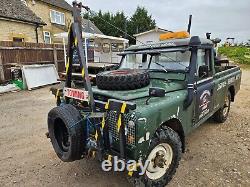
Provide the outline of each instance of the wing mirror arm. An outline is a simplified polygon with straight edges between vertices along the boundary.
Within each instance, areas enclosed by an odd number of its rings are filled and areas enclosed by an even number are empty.
[[[146,101],[146,105],[149,105],[149,100],[153,97],[165,97],[166,92],[165,89],[161,88],[157,88],[155,87],[153,88],[149,88],[149,97]]]

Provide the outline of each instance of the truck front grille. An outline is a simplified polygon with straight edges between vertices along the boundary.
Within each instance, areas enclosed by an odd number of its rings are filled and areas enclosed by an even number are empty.
[[[135,114],[133,113],[126,113],[128,114],[124,114],[125,131],[126,139],[126,143],[130,145],[135,145],[136,139],[135,140],[136,128],[136,124],[137,118]],[[107,117],[107,123],[109,127],[109,131],[111,135],[113,140],[115,141],[119,141],[119,134],[117,130],[117,126],[118,116],[116,112],[114,111],[109,111]]]

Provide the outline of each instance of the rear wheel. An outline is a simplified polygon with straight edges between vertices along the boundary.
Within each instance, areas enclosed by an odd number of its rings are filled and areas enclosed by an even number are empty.
[[[172,178],[175,173],[178,166],[181,158],[182,150],[181,148],[182,144],[180,139],[177,133],[173,130],[167,127],[163,127],[156,132],[155,136],[152,140],[149,151],[147,159],[149,162],[147,167],[146,172],[143,177],[142,181],[146,186],[155,187],[159,187],[167,185]]]
[[[48,124],[49,136],[54,149],[57,155],[62,161],[69,162],[81,159],[83,154],[85,150],[86,141],[85,139],[86,137],[83,125],[82,118],[78,110],[74,106],[70,105],[65,105],[54,108],[50,111],[48,115]]]
[[[228,90],[228,92],[225,97],[224,104],[214,115],[214,117],[213,115],[215,121],[219,123],[224,123],[228,117],[230,109],[231,103],[231,94]]]

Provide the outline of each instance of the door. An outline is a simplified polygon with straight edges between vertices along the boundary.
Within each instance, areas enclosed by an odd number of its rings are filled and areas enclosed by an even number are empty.
[[[211,60],[211,49],[199,49],[197,52],[197,75],[196,84],[195,115],[195,124],[199,124],[203,122],[209,118],[211,113],[213,109],[213,89],[214,89],[212,65]]]

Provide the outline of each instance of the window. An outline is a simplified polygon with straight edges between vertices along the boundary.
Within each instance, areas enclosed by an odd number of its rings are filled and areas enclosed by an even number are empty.
[[[24,38],[17,37],[13,37],[13,42],[24,42]]]
[[[159,54],[154,56],[152,59],[151,66],[150,64],[150,69],[157,69],[176,70],[186,70],[188,67],[190,63],[190,59],[191,53],[190,51],[174,51],[170,52],[163,52]]]
[[[51,37],[50,32],[46,31],[44,33],[44,42],[47,44],[51,44]]]
[[[101,46],[103,47],[103,52],[106,53],[110,53],[110,44],[106,43],[105,43]]]
[[[149,54],[145,53],[139,54],[138,52],[136,53],[127,54],[123,59],[121,64],[121,68],[138,69],[148,69],[156,71],[166,71],[168,70],[185,71],[189,65],[190,62],[191,52],[187,50],[183,50],[179,51],[165,51],[154,54]]]
[[[123,61],[120,68],[123,69],[148,69],[149,59],[150,61],[150,55],[148,54],[127,54],[123,60]]]
[[[53,10],[50,11],[51,22],[54,23],[62,25],[65,25],[65,17],[64,13],[63,13]]]
[[[211,65],[210,60],[211,62],[211,50],[207,49],[199,49],[197,52],[197,75],[199,76],[199,80],[206,78],[207,78],[211,75],[212,71]],[[200,73],[204,71],[204,68],[206,68],[208,72],[208,74]]]
[[[95,42],[94,47],[95,52],[102,52],[102,50],[101,43],[96,43]]]
[[[120,43],[113,43],[111,44],[112,50],[112,52],[120,52],[124,51],[124,44]]]
[[[206,65],[205,56],[205,50],[203,49],[199,49],[197,52],[197,67],[198,65],[197,69],[201,66]]]

